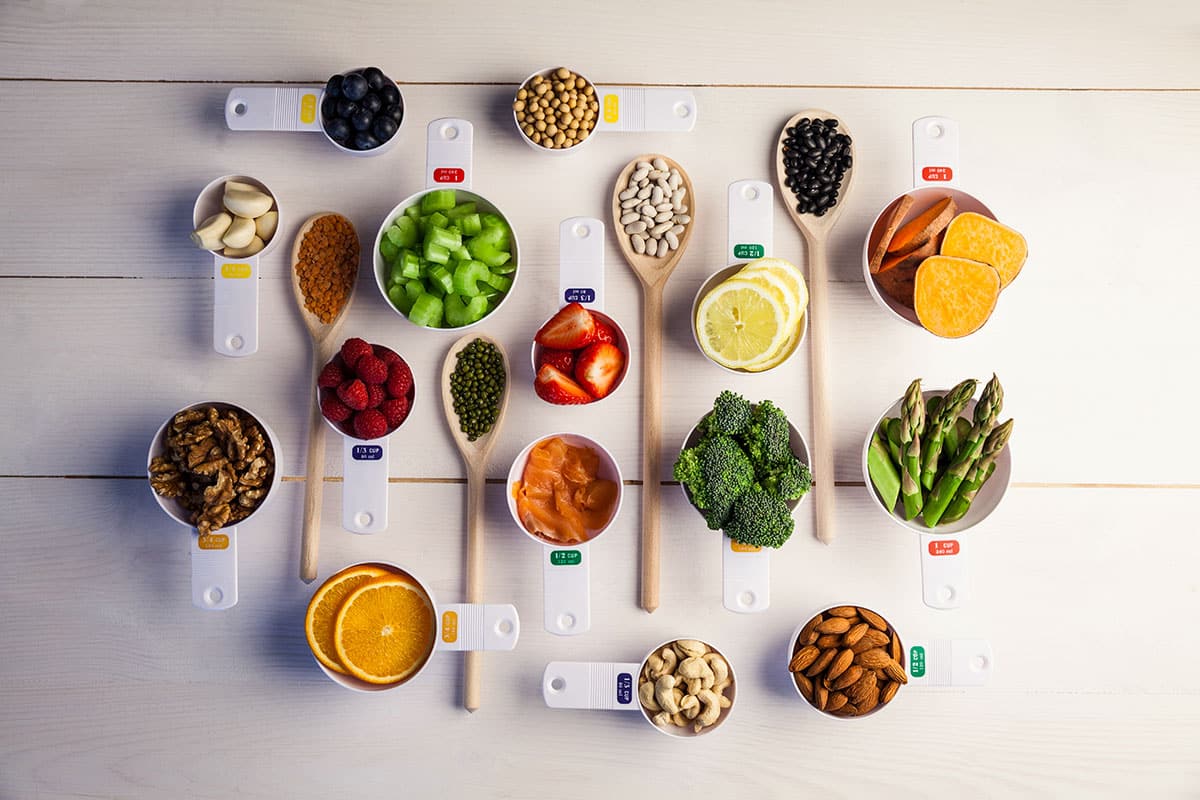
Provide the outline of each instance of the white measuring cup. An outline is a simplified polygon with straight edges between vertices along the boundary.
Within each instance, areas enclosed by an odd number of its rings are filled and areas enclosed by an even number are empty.
[[[989,641],[982,639],[949,639],[921,636],[903,637],[887,617],[879,613],[891,626],[894,636],[902,641],[899,662],[907,673],[908,683],[900,686],[894,698],[886,704],[878,705],[866,714],[851,716],[841,716],[821,711],[804,697],[795,679],[789,674],[790,681],[805,708],[823,718],[836,721],[853,721],[871,716],[895,704],[914,687],[976,687],[985,685],[989,682],[994,665],[993,652]],[[782,663],[785,670],[798,649],[798,640],[807,622],[819,614],[840,606],[853,606],[874,611],[870,606],[848,603],[830,603],[808,614],[793,632]]]
[[[614,330],[617,346],[625,357],[624,364],[608,394],[592,403],[607,399],[617,392],[629,371],[630,350],[626,334],[616,320],[604,313],[605,300],[604,281],[604,223],[597,218],[585,217],[571,217],[561,221],[559,238],[560,246],[558,302],[560,306],[574,302],[580,303]],[[544,348],[535,341],[531,346],[531,365],[535,376],[538,370],[538,360]]]
[[[869,293],[878,305],[900,321],[924,329],[913,309],[903,305],[880,288],[870,270],[870,255],[883,235],[886,222],[892,211],[905,195],[913,198],[914,202],[908,213],[900,221],[901,226],[945,196],[953,197],[958,213],[975,212],[994,220],[996,216],[981,200],[956,186],[959,179],[959,127],[957,121],[941,116],[927,116],[914,121],[912,129],[913,189],[898,195],[881,210],[869,228],[863,242],[862,259],[863,274]]]
[[[722,604],[727,610],[738,613],[752,613],[766,611],[770,605],[770,549],[736,542],[721,531],[713,531],[718,540],[722,559]],[[789,421],[790,446],[794,455],[807,465],[811,462],[806,442],[797,428]],[[695,446],[700,440],[699,422],[685,438],[681,450]],[[807,493],[798,500],[787,501],[792,513],[808,497]],[[681,484],[680,488],[687,500],[691,503],[687,488]]]
[[[367,440],[361,439],[322,415],[324,422],[341,437],[343,445],[343,478],[342,525],[348,531],[361,534],[379,533],[388,527],[388,505],[389,437],[401,428],[411,418],[416,396],[415,380],[409,396],[409,413],[396,429],[379,438]],[[321,387],[316,387],[316,401],[319,408],[321,399]],[[373,343],[371,347],[391,351],[386,347]]]
[[[768,372],[789,362],[798,350],[807,332],[808,316],[806,307],[795,342],[785,345],[791,348],[787,356],[777,364],[760,372],[729,368],[712,360],[700,345],[697,329],[697,313],[703,298],[719,284],[731,278],[749,262],[767,256],[773,249],[773,188],[770,183],[754,180],[740,180],[731,183],[728,188],[727,253],[728,265],[709,276],[698,289],[693,301],[691,315],[691,329],[696,347],[706,359],[722,369],[733,374],[759,374]]]
[[[927,606],[937,609],[955,609],[965,604],[969,591],[968,562],[963,538],[959,535],[983,521],[997,508],[1007,491],[1012,478],[1012,463],[1011,444],[1007,445],[995,459],[995,473],[984,483],[964,516],[956,522],[930,529],[918,519],[906,520],[893,509],[886,508],[871,480],[868,467],[868,455],[872,439],[884,419],[899,416],[904,397],[895,401],[875,422],[865,439],[861,462],[866,489],[879,509],[900,526],[917,533],[920,549],[923,601]],[[972,397],[960,415],[971,419],[978,401]],[[926,403],[933,395],[944,396],[948,390],[923,390],[922,397]]]
[[[425,189],[409,196],[395,207],[386,215],[374,241],[373,262],[376,282],[387,306],[399,316],[422,330],[464,331],[487,320],[500,310],[515,290],[520,272],[518,237],[510,218],[483,196],[471,191],[473,154],[473,124],[463,118],[441,118],[431,121],[427,127]],[[393,221],[430,191],[438,189],[455,189],[460,201],[475,202],[480,213],[493,213],[504,219],[511,231],[511,263],[515,268],[510,276],[514,282],[496,307],[478,321],[460,327],[428,328],[411,323],[406,314],[397,309],[387,295],[388,272],[389,268],[380,251],[380,242]]]
[[[152,494],[161,509],[179,524],[191,529],[191,591],[193,605],[204,610],[225,610],[234,606],[238,601],[237,526],[250,521],[274,497],[280,479],[282,456],[277,443],[278,439],[260,416],[234,404],[222,402],[203,402],[190,405],[174,413],[160,426],[151,442],[147,458],[147,471],[154,458],[163,455],[166,449],[164,434],[178,414],[202,408],[215,407],[220,411],[233,410],[252,417],[262,429],[268,447],[273,451],[275,461],[272,477],[266,494],[252,513],[238,523],[207,534],[200,534],[187,516],[188,512],[174,499],[162,497],[151,489]]]
[[[508,507],[516,526],[532,540],[540,545],[544,591],[544,627],[548,632],[558,635],[578,635],[590,630],[590,564],[589,545],[612,526],[620,512],[624,491],[620,467],[609,450],[591,438],[572,433],[557,433],[540,437],[523,448],[514,460],[507,478],[506,491]],[[603,527],[589,534],[587,541],[566,545],[529,531],[521,521],[517,507],[516,494],[531,452],[537,445],[554,438],[560,438],[570,446],[589,448],[599,456],[597,478],[611,480],[617,485],[617,500],[611,516]]]
[[[225,256],[220,250],[209,251],[214,257],[214,288],[213,347],[219,354],[234,357],[250,356],[258,349],[259,259],[269,253],[281,236],[283,216],[278,196],[261,181],[245,175],[226,175],[211,181],[199,194],[193,208],[193,227],[197,227],[207,218],[224,210],[223,203],[224,186],[227,181],[237,181],[255,186],[275,200],[272,209],[279,213],[279,223],[274,234],[261,251],[253,255],[239,258]]]
[[[738,684],[733,664],[724,653],[704,640],[693,637],[677,637],[661,643],[650,650],[640,662],[551,662],[546,666],[542,678],[542,692],[545,705],[554,709],[640,711],[642,716],[651,727],[665,735],[677,738],[692,738],[714,732],[725,723],[735,706]],[[716,722],[697,733],[690,727],[660,727],[653,722],[648,711],[642,705],[638,697],[639,682],[646,664],[654,654],[677,641],[688,639],[702,642],[725,661],[729,669],[730,684],[724,695],[731,701],[729,706],[722,709]]]
[[[591,142],[596,134],[616,132],[690,132],[695,127],[698,107],[693,92],[682,88],[666,88],[599,86],[577,70],[573,70],[577,76],[582,77],[594,90],[599,106],[594,129],[580,143],[568,148],[547,148],[533,141],[520,127],[515,110],[511,112],[514,125],[522,139],[528,146],[540,152],[558,156],[570,154]],[[537,75],[552,79],[552,74],[557,68],[536,70],[526,77],[517,88],[523,88]]]
[[[511,651],[516,647],[520,632],[520,622],[517,610],[512,604],[484,604],[478,603],[438,604],[429,586],[411,571],[395,563],[383,561],[368,561],[349,565],[335,573],[329,580],[352,568],[363,566],[381,567],[411,581],[425,594],[434,610],[436,629],[425,653],[420,667],[402,681],[386,684],[372,684],[348,674],[339,673],[331,669],[314,656],[317,665],[327,677],[345,688],[364,693],[374,693],[390,691],[409,684],[425,671],[435,653],[445,651]]]
[[[325,86],[283,87],[259,86],[237,86],[230,90],[225,101],[224,114],[227,127],[234,131],[319,132],[338,150],[351,156],[366,157],[379,155],[391,148],[399,136],[399,130],[389,139],[377,147],[366,151],[348,148],[338,143],[326,132],[322,121],[321,108],[325,93]],[[402,92],[399,107],[405,108]],[[398,127],[403,127],[405,112]]]

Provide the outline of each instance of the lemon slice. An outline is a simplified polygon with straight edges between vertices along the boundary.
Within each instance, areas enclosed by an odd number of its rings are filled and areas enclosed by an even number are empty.
[[[787,316],[784,323],[789,332],[796,328],[802,311],[798,306],[792,285],[776,273],[765,270],[758,270],[748,273],[745,267],[732,277],[759,284],[773,293],[778,301],[784,306]]]
[[[800,320],[793,329],[792,334],[776,354],[768,359],[744,368],[748,372],[759,373],[774,368],[788,359],[798,346],[804,326],[804,316],[802,312]]]
[[[697,339],[702,350],[717,363],[731,369],[743,369],[774,356],[787,340],[791,332],[786,324],[788,312],[772,290],[754,282],[734,278],[718,284],[703,298],[698,308],[694,322]]]
[[[775,258],[763,258],[749,263],[739,274],[746,276],[762,272],[768,273],[785,282],[790,288],[800,312],[804,311],[808,304],[808,290],[803,274],[796,266],[784,260]]]

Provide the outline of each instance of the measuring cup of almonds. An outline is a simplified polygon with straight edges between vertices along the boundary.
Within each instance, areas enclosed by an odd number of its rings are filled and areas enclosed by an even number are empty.
[[[252,355],[258,349],[259,258],[266,255],[275,244],[280,214],[276,197],[262,181],[243,175],[227,175],[211,181],[200,193],[194,205],[192,243],[212,253],[214,260],[214,292],[213,347],[221,355],[237,357]]]
[[[741,180],[729,184],[727,244],[729,265],[709,276],[698,289],[692,305],[692,333],[698,348],[713,363],[730,372],[744,374],[767,372],[788,362],[798,349],[807,331],[808,290],[803,275],[798,268],[783,259],[765,257],[773,248],[773,187],[765,181]]]
[[[697,737],[714,732],[727,721],[736,698],[737,682],[732,665],[722,653],[710,644],[693,637],[666,641],[652,649],[640,663],[552,662],[545,668],[542,679],[543,698],[548,707],[562,709],[641,711],[643,718],[662,734],[679,738]]]
[[[536,150],[557,155],[573,152],[592,139],[594,133],[637,131],[688,132],[695,128],[697,105],[693,92],[678,88],[612,87],[597,86],[581,74],[566,67],[535,71],[523,81],[512,104],[514,122],[525,143]]]
[[[221,402],[205,402],[189,405],[168,418],[156,432],[149,448],[147,466],[149,481],[157,504],[176,522],[191,529],[192,604],[204,610],[226,610],[238,602],[237,523],[248,522],[273,494],[279,482],[277,439],[262,420],[240,406]]]
[[[807,707],[827,718],[854,719],[869,716],[889,705],[907,686],[982,686],[989,680],[993,664],[991,645],[986,640],[910,638],[905,646],[896,630],[886,618],[867,607],[848,604],[825,606],[799,625],[791,638],[786,657],[795,688]]]
[[[542,437],[526,446],[514,460],[507,478],[507,505],[515,523],[528,537],[540,545],[544,591],[544,628],[557,635],[578,635],[590,630],[590,564],[589,545],[609,529],[619,513],[623,497],[623,482],[620,469],[611,452],[594,439],[576,434],[558,433]]]
[[[572,405],[598,402],[616,393],[628,372],[629,341],[619,323],[604,312],[604,225],[598,218],[572,217],[560,222],[560,245],[558,302],[565,305],[540,327],[531,345],[531,361],[535,377],[535,393],[543,400],[554,405]]]

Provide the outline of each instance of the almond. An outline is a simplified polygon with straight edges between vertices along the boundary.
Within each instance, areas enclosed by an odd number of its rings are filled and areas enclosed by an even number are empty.
[[[815,632],[816,627],[824,619],[823,615],[818,614],[807,622],[801,630],[798,638],[800,639],[802,644],[806,645],[813,643],[810,641],[802,641],[808,638]]]
[[[852,646],[862,639],[870,627],[868,623],[864,622],[858,624],[853,626],[843,637],[843,644],[848,647]]]
[[[810,666],[817,658],[821,653],[820,649],[813,645],[809,645],[802,648],[796,652],[789,664],[789,670],[792,672],[801,672]]]
[[[835,715],[848,717],[853,716],[857,716],[858,712],[856,706],[848,702],[837,710],[833,712]]]
[[[855,606],[841,606],[829,609],[826,613],[833,617],[837,617],[848,618],[858,616],[859,612]]]
[[[893,659],[898,662],[901,660],[902,652],[902,646],[898,637],[893,631],[890,646],[890,653]]]
[[[838,617],[832,617],[816,625],[816,630],[823,634],[845,634],[851,627],[847,619]]]
[[[842,636],[837,634],[826,634],[819,637],[815,642],[816,646],[822,650],[833,648],[837,649],[842,642]]]
[[[880,693],[877,686],[872,686],[863,699],[856,703],[859,715],[864,715],[874,709],[878,704]]]
[[[815,630],[815,629],[799,636],[797,641],[800,645],[805,646],[813,644],[818,640],[819,635]]]
[[[817,684],[814,688],[814,701],[818,710],[825,710],[828,702],[829,692],[824,686]]]
[[[801,672],[795,672],[794,678],[799,689],[803,697],[810,702],[813,700],[814,687],[812,681]]]
[[[878,693],[878,687],[877,680],[873,672],[865,672],[859,681],[848,688],[845,693],[853,704],[861,708],[862,703],[869,697],[871,693]]]
[[[857,611],[860,616],[874,628],[885,633],[888,629],[888,624],[886,620],[876,613],[867,609],[859,607]]]
[[[830,688],[839,691],[852,685],[860,679],[864,671],[862,667],[857,665],[851,665],[831,683]]]
[[[829,696],[824,710],[828,712],[835,712],[844,706],[848,703],[848,699],[846,695],[840,692],[832,692]]]
[[[870,670],[884,668],[887,664],[892,663],[892,657],[884,650],[879,648],[875,648],[861,652],[854,657],[854,662]]]
[[[851,649],[847,648],[840,651],[831,663],[827,671],[826,676],[828,680],[834,680],[846,670],[853,662],[855,655]]]
[[[895,696],[898,691],[900,684],[894,681],[891,681],[884,684],[880,692],[879,704],[883,705],[891,701]]]
[[[832,648],[821,652],[820,655],[804,673],[809,677],[814,677],[824,672],[829,665],[837,655],[837,650]]]
[[[889,679],[901,684],[906,684],[908,680],[905,670],[895,661],[893,660],[884,666],[883,670]]]

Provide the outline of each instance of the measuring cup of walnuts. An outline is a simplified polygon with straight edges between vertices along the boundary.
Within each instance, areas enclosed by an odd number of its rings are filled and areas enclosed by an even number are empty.
[[[543,698],[548,707],[562,709],[641,711],[643,717],[661,733],[678,738],[690,738],[712,733],[728,719],[735,701],[737,684],[732,666],[726,657],[712,645],[693,637],[666,641],[652,649],[640,663],[552,662],[545,669],[542,681]]]
[[[612,87],[598,86],[580,73],[564,66],[535,71],[523,81],[514,98],[512,108],[514,122],[525,143],[536,150],[556,155],[571,153],[592,139],[594,133],[633,131],[687,132],[695,128],[697,105],[693,92],[679,88]]]
[[[240,406],[219,402],[206,402],[190,405],[172,415],[159,427],[150,445],[147,461],[149,481],[157,504],[179,524],[192,528],[191,542],[192,604],[204,610],[224,610],[236,605],[238,598],[237,559],[237,523],[248,522],[274,493],[279,480],[277,439],[262,420]]]

